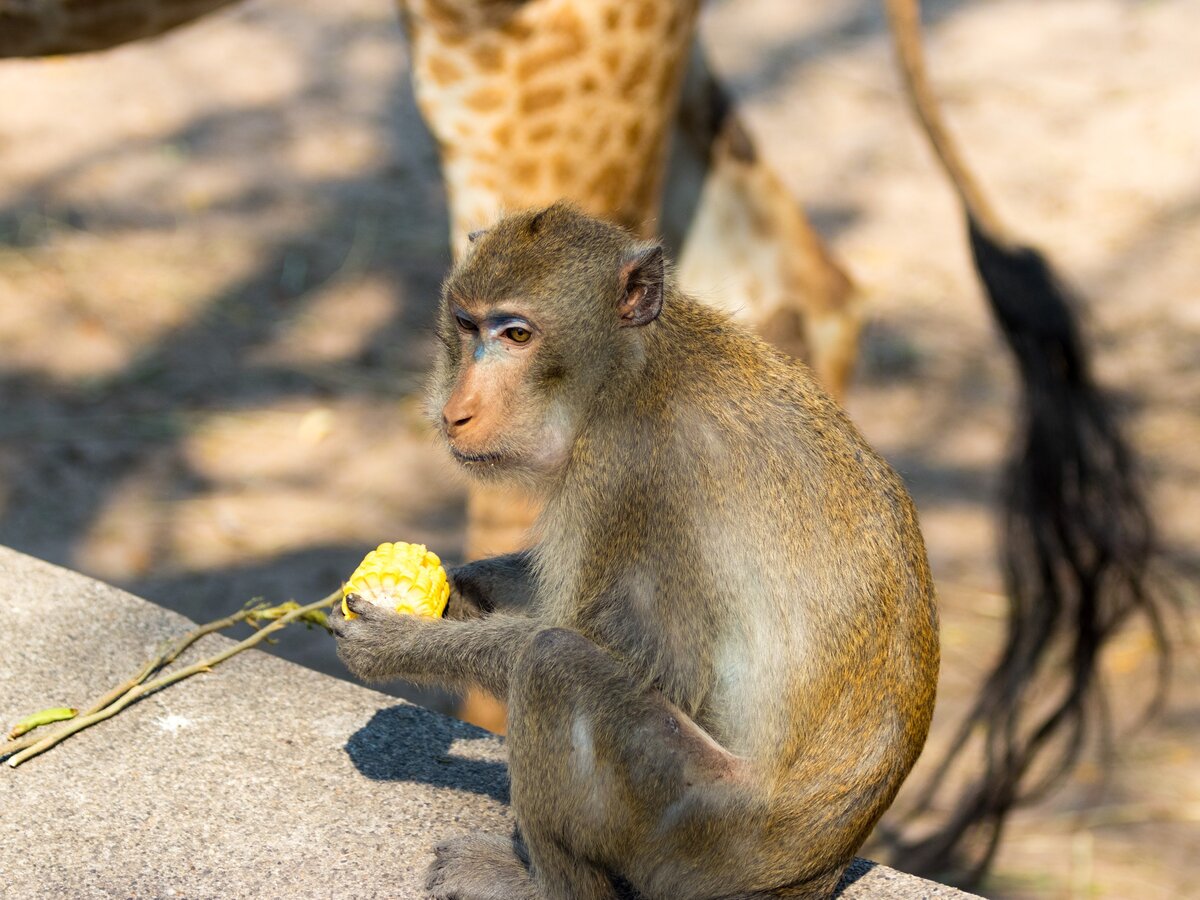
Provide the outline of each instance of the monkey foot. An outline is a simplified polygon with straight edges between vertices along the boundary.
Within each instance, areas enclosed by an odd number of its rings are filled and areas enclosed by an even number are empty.
[[[432,900],[535,900],[537,895],[526,864],[518,857],[513,838],[496,835],[476,834],[456,837],[442,842],[435,847],[435,858],[427,873],[426,888]]]

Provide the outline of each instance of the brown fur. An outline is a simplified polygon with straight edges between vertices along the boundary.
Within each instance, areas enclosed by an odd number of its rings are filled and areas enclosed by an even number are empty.
[[[647,897],[827,896],[921,752],[932,712],[939,654],[933,590],[913,507],[900,481],[807,372],[719,313],[680,294],[657,248],[561,204],[508,218],[480,237],[447,281],[439,326],[444,348],[430,398],[450,442],[469,470],[499,480],[522,479],[546,499],[536,547],[528,553],[473,563],[453,571],[452,620],[427,620],[356,605],[360,619],[332,618],[343,660],[359,675],[479,686],[507,700],[513,807],[523,844],[474,837],[440,847],[428,887],[436,897],[613,897],[616,879]],[[509,426],[464,427],[466,395],[475,409],[498,403]],[[505,343],[498,309],[533,330],[529,343]],[[454,317],[468,308],[478,330],[460,328]]]

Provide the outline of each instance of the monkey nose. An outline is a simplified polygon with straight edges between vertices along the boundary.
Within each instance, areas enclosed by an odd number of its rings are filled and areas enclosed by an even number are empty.
[[[449,436],[453,437],[460,431],[473,419],[473,415],[459,410],[453,410],[445,409],[442,416],[446,431]]]

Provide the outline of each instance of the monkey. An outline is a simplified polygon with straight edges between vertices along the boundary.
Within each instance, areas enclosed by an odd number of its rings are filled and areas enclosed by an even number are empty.
[[[1132,613],[1144,613],[1158,647],[1158,681],[1151,709],[1159,709],[1170,671],[1169,617],[1178,607],[1177,594],[1160,570],[1162,550],[1135,454],[1108,399],[1092,375],[1091,346],[1073,298],[1043,254],[1024,244],[998,215],[945,122],[924,68],[918,0],[884,0],[903,78],[901,86],[962,205],[977,274],[1006,343],[1014,355],[1021,386],[1013,451],[1006,466],[1001,537],[1001,562],[1010,609],[1005,643],[919,800],[905,816],[913,821],[936,809],[942,825],[911,838],[898,830],[888,841],[890,855],[909,871],[936,874],[953,870],[963,885],[978,881],[992,860],[1010,810],[1043,797],[1075,767],[1092,731],[1107,735],[1098,659]],[[850,377],[860,319],[853,284],[796,206],[786,201],[771,170],[755,163],[757,149],[738,120],[735,105],[703,66],[697,42],[691,52],[696,80],[678,112],[676,145],[693,146],[719,198],[746,191],[735,209],[759,228],[766,226],[785,249],[778,270],[807,297],[804,333],[813,361],[828,372],[834,389]],[[235,0],[33,0],[0,2],[0,59],[94,52],[177,28]],[[713,215],[694,218],[696,195],[678,205],[680,235],[691,235],[681,262],[684,273],[725,272],[720,259],[744,254],[761,260],[768,250],[753,233],[731,242],[724,204],[706,207]],[[526,519],[510,501],[495,518],[475,494],[471,515],[486,541],[519,541]],[[979,776],[969,783],[948,777],[975,748],[982,747]],[[456,133],[443,150],[456,153],[471,143]],[[496,727],[476,705],[468,717]],[[1048,708],[1040,700],[1052,693],[1061,698]],[[952,804],[943,803],[945,789],[957,795]],[[410,3],[400,2],[402,15],[413,15]],[[499,85],[511,88],[499,69]]]
[[[914,507],[899,477],[873,450],[805,367],[679,290],[662,248],[562,203],[505,217],[477,237],[444,282],[438,315],[439,354],[430,382],[429,407],[451,455],[472,478],[523,483],[543,500],[537,540],[531,549],[450,569],[451,597],[443,619],[403,615],[348,597],[353,620],[335,609],[330,621],[341,659],[356,676],[481,687],[508,702],[508,753],[516,836],[461,836],[437,845],[426,888],[436,898],[610,898],[626,888],[645,898],[826,898],[913,766],[926,738],[934,703],[939,657],[936,599]]]

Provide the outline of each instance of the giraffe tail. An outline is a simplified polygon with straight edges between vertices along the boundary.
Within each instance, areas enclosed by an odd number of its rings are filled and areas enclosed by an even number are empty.
[[[987,870],[1000,838],[1006,816],[1015,806],[1038,799],[1070,774],[1094,730],[1108,740],[1097,661],[1105,645],[1130,618],[1140,613],[1149,624],[1157,646],[1158,680],[1151,711],[1161,704],[1171,657],[1164,621],[1175,597],[1157,573],[1155,532],[1136,474],[1135,460],[1093,375],[1073,299],[1045,256],[1010,236],[988,203],[945,128],[924,71],[917,0],[886,0],[907,94],[924,131],[959,196],[965,215],[973,259],[996,321],[1016,362],[1021,387],[1019,436],[1006,473],[1001,556],[1008,597],[1007,631],[1003,651],[912,814],[927,812],[951,769],[982,739],[985,760],[981,771],[959,796],[956,807],[933,832],[914,842],[892,841],[896,857],[907,871],[941,874],[972,884]]]

